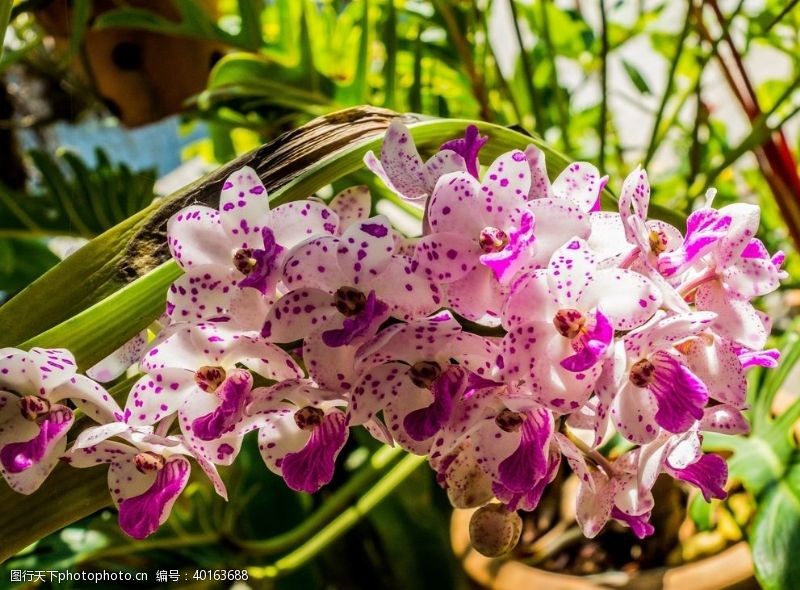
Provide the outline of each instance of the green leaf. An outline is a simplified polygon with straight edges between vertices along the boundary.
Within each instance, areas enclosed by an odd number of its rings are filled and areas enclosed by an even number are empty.
[[[630,80],[641,94],[650,95],[652,92],[646,80],[639,70],[633,64],[628,61],[623,59],[622,64]]]
[[[2,31],[2,39],[5,40],[5,33],[10,21],[13,0],[0,0],[0,31]],[[0,56],[2,58],[4,42],[0,39]]]
[[[12,296],[21,290],[59,262],[59,258],[48,248],[45,242],[39,239],[19,237],[19,238],[0,239],[0,302]]]
[[[688,513],[690,517],[699,531],[707,531],[713,529],[713,504],[705,501],[702,495],[698,493],[689,502]]]
[[[800,560],[796,559],[800,552],[800,463],[795,463],[782,480],[772,485],[765,493],[759,503],[750,540],[757,579],[765,590],[782,590],[795,587],[800,575]]]

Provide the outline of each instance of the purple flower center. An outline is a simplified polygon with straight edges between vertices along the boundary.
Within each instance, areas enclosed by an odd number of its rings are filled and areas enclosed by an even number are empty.
[[[146,474],[146,473],[160,471],[165,466],[166,462],[164,457],[156,453],[147,451],[137,454],[134,458],[134,463],[137,470],[141,473]]]
[[[236,251],[233,257],[233,264],[237,270],[244,274],[245,278],[239,281],[239,286],[256,288],[263,294],[267,294],[274,282],[277,273],[279,256],[285,249],[276,242],[272,229],[265,226],[262,230],[263,249],[244,248]]]
[[[224,368],[217,366],[202,366],[195,372],[195,383],[204,391],[210,393],[214,393],[221,384],[225,381],[226,375]]]
[[[440,365],[434,361],[421,361],[414,364],[409,371],[408,375],[410,379],[417,387],[429,389],[442,372]]]
[[[557,310],[553,319],[553,323],[556,329],[563,337],[572,339],[580,334],[586,323],[586,318],[579,310],[568,308]]]
[[[322,333],[322,340],[328,347],[338,347],[352,344],[357,339],[364,336],[373,334],[385,318],[389,308],[387,304],[377,299],[374,291],[371,291],[365,299],[363,293],[351,287],[341,287],[334,297],[334,303],[337,308],[345,317],[342,328],[327,330]]]
[[[509,244],[509,237],[507,233],[501,229],[488,226],[481,230],[478,240],[481,249],[485,254],[494,253],[502,251]]]
[[[298,410],[294,415],[294,419],[297,426],[302,430],[312,430],[322,423],[324,416],[324,411],[316,407],[310,406],[306,406]]]

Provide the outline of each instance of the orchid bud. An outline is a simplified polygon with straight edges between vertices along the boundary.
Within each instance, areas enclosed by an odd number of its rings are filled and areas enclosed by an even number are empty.
[[[484,505],[493,498],[492,480],[479,466],[472,451],[465,449],[458,453],[452,462],[448,465],[444,475],[447,488],[447,494],[451,505],[457,508],[472,508]]]
[[[522,520],[517,513],[509,510],[505,505],[498,503],[491,503],[477,510],[472,516],[469,527],[470,537],[473,548],[484,556],[491,557],[498,557],[511,551],[519,541],[522,529]]]

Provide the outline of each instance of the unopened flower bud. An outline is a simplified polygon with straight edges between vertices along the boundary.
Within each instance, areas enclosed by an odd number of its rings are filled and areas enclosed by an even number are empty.
[[[505,554],[512,550],[518,542],[522,531],[522,520],[516,512],[509,511],[505,505],[498,503],[491,503],[477,510],[472,516],[469,527],[471,543],[475,550],[488,557],[497,557]]]

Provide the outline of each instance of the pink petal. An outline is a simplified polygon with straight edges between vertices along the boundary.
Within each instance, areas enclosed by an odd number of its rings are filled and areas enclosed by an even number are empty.
[[[625,438],[635,444],[645,444],[652,441],[657,434],[658,430],[655,420],[655,414],[659,410],[655,396],[648,390],[638,388],[630,383],[625,383],[619,391],[610,408],[610,418],[617,431]]]
[[[414,258],[419,266],[420,272],[433,281],[441,283],[449,283],[464,277],[467,273],[475,268],[479,262],[478,258],[481,253],[477,240],[460,233],[448,231],[423,236],[416,244]]]
[[[339,242],[337,252],[337,260],[343,276],[350,279],[345,284],[359,288],[365,288],[378,278],[381,272],[390,264],[394,250],[394,242],[390,222],[383,216],[377,216],[352,225],[343,234]]]
[[[272,211],[272,217],[271,226],[278,244],[288,249],[306,240],[320,236],[337,234],[339,229],[339,220],[337,214],[326,205],[310,200],[302,200],[281,205]]]
[[[555,252],[548,266],[547,277],[550,291],[562,307],[577,307],[585,292],[593,282],[597,265],[595,256],[584,240],[574,239]]]
[[[167,241],[171,255],[181,268],[186,269],[204,265],[230,265],[232,261],[232,250],[236,247],[234,243],[224,231],[220,221],[219,214],[216,210],[200,205],[191,205],[181,210],[170,218],[167,225]]]
[[[229,176],[224,183],[220,196],[219,213],[219,218],[224,231],[238,247],[257,247],[261,229],[266,225],[270,224],[270,212],[267,192],[257,173],[251,167],[244,167]]]
[[[586,294],[581,300],[582,306],[597,306],[608,318],[615,330],[627,331],[640,326],[649,320],[660,307],[662,303],[662,296],[660,290],[647,278],[640,274],[633,271],[622,269],[605,269],[597,271],[594,275],[594,280],[588,287]]]
[[[528,207],[536,219],[536,239],[534,251],[533,264],[539,267],[545,267],[555,252],[573,237],[584,239],[589,238],[591,233],[590,216],[578,208],[572,201],[556,198],[543,198],[530,201]]]
[[[531,170],[524,153],[518,150],[514,150],[498,157],[489,167],[482,179],[481,188],[483,198],[488,212],[497,215],[507,215],[515,207],[520,207],[520,200],[527,199],[531,184]],[[494,227],[501,227],[501,223],[493,223]],[[496,209],[488,209],[492,206]]]
[[[332,293],[346,282],[337,260],[337,250],[340,244],[336,238],[327,236],[308,241],[294,248],[286,257],[283,268],[283,281],[289,289],[310,288],[327,290]]]
[[[646,171],[638,167],[628,175],[623,184],[619,199],[619,208],[626,237],[630,244],[637,244],[640,239],[629,220],[633,217],[638,218],[642,223],[646,220],[649,206],[650,188]]]
[[[304,447],[298,451],[288,453],[283,459],[281,465],[281,471],[288,487],[294,490],[313,493],[332,479],[335,466],[335,460],[346,442],[348,434],[348,428],[345,415],[341,412],[333,411],[324,417],[321,424],[313,429],[310,437]]]
[[[66,448],[66,435],[74,420],[73,412],[65,406],[55,404],[47,415],[38,425],[34,424],[35,436],[19,439],[26,429],[16,428],[11,424],[5,423],[3,429],[3,443],[0,447],[0,473],[14,491],[27,495],[36,491],[53,469]],[[27,421],[19,415],[18,422]]]
[[[554,195],[547,172],[544,152],[533,144],[527,146],[524,152],[530,168],[531,178],[531,183],[528,198],[535,199],[553,197]]]
[[[339,218],[341,232],[353,224],[357,222],[365,220],[369,217],[372,201],[371,195],[368,187],[364,186],[356,186],[344,190],[337,194],[331,201],[328,206]]]
[[[225,315],[229,308],[232,297],[238,292],[237,281],[241,275],[231,269],[216,265],[195,266],[173,282],[167,293],[167,307],[170,318],[174,322],[201,321]]]
[[[102,383],[106,383],[115,379],[124,373],[134,364],[138,364],[139,360],[147,345],[147,331],[142,331],[110,355],[86,371],[86,375],[92,379]]]
[[[750,430],[750,426],[740,410],[734,407],[723,404],[706,408],[700,424],[700,430],[734,435],[739,434],[747,434]]]
[[[292,342],[306,337],[312,332],[322,329],[330,320],[342,316],[334,306],[332,295],[324,291],[304,288],[292,291],[283,296],[273,307],[268,314],[261,332],[261,336],[272,342]]]
[[[127,534],[136,539],[143,539],[155,532],[167,519],[176,500],[188,482],[190,470],[189,462],[184,457],[173,457],[167,461],[164,467],[156,473],[151,486],[143,493],[137,496],[127,497],[119,503],[119,520],[120,528]]]
[[[366,166],[382,179],[388,188],[399,196],[410,200],[421,199],[427,196],[430,189],[427,183],[428,178],[426,170],[409,131],[398,118],[391,122],[386,132],[381,151],[380,161],[371,151],[367,153],[364,159]]]
[[[555,180],[552,185],[552,192],[558,197],[571,199],[576,202],[581,210],[585,212],[591,211],[598,200],[607,179],[601,179],[600,174],[595,166],[586,162],[574,162],[567,167]]]
[[[747,300],[741,299],[734,294],[728,291],[716,281],[699,286],[695,296],[695,302],[698,309],[714,312],[718,315],[711,326],[716,333],[725,338],[750,349],[761,349],[765,346],[768,334],[764,325],[755,309]]]

